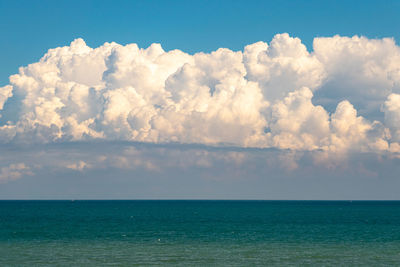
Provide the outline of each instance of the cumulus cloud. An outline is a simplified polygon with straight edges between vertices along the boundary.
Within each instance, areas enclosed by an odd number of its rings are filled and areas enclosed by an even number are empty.
[[[400,71],[399,65],[400,55],[400,49],[391,38],[375,39],[371,39],[356,36],[352,37],[347,37],[336,36],[328,38],[314,38],[314,53],[318,60],[325,68],[326,78],[318,92],[319,99],[320,103],[334,107],[339,102],[346,99],[354,105],[360,112],[364,116],[368,116],[380,118],[379,111],[380,106],[390,93],[396,92],[400,89],[399,85]]]
[[[400,141],[400,94],[392,94],[388,96],[387,101],[384,102],[383,108],[385,119],[385,124],[390,130],[392,139],[395,141]]]
[[[340,153],[348,151],[399,153],[400,130],[399,126],[400,116],[400,49],[391,38],[369,39],[362,37],[345,37],[315,38],[312,52],[308,51],[300,39],[291,37],[287,34],[277,34],[270,43],[260,42],[246,46],[243,51],[232,51],[223,47],[211,53],[199,53],[191,55],[178,50],[164,51],[159,43],[143,49],[134,44],[122,45],[108,42],[97,48],[89,48],[82,39],[77,39],[68,46],[51,49],[37,62],[20,68],[19,73],[11,76],[9,84],[0,88],[0,143],[46,143],[95,140],[133,141],[137,142],[203,144],[215,146],[230,145],[241,147],[274,148],[301,151],[313,150]],[[82,170],[88,167],[86,161],[68,165],[71,169]]]

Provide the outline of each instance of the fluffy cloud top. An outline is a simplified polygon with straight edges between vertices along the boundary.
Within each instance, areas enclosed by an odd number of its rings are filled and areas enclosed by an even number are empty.
[[[107,43],[95,49],[88,47],[82,39],[77,39],[68,46],[51,49],[36,63],[20,68],[19,73],[10,77],[10,84],[0,88],[0,143],[48,143],[99,139],[165,143],[171,142],[216,145],[227,144],[244,147],[275,148],[296,150],[349,151],[383,151],[400,153],[400,49],[391,38],[373,40],[362,37],[348,37],[314,38],[314,51],[310,53],[298,38],[293,38],[286,34],[277,34],[269,44],[260,42],[246,46],[243,52],[221,48],[211,53],[199,53],[190,55],[178,50],[164,51],[159,44],[153,44],[145,50],[134,44],[124,46],[114,43]],[[75,169],[84,169],[87,165],[79,164],[70,166]]]

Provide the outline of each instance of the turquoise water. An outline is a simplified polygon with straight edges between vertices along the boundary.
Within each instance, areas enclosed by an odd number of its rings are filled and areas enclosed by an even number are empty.
[[[352,265],[359,266],[364,265],[383,266],[400,264],[400,202],[378,201],[363,201],[359,202],[337,201],[72,201],[0,201],[0,266],[58,265],[62,266],[137,265],[204,266],[227,265],[231,266],[280,265]]]

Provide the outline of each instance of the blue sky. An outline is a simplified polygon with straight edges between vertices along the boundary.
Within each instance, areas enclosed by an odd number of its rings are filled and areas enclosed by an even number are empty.
[[[159,1],[0,1],[0,199],[191,199],[398,199],[400,155],[400,17],[400,1],[394,1]]]
[[[330,36],[337,34],[348,36],[362,35],[372,38],[393,37],[398,41],[400,36],[398,29],[400,25],[400,18],[398,14],[400,7],[399,1],[372,1],[368,0],[340,1],[301,0],[295,1],[233,1],[229,0],[209,1],[119,1],[50,1],[10,1],[0,0],[0,30],[2,41],[0,45],[0,83],[4,86],[8,81],[8,76],[17,72],[18,68],[36,61],[50,48],[66,45],[76,38],[81,37],[92,47],[96,47],[106,42],[114,41],[121,44],[137,43],[143,48],[155,42],[161,43],[165,50],[180,49],[189,53],[214,51],[220,47],[225,47],[235,50],[241,50],[245,45],[258,41],[270,41],[275,34],[286,32],[293,36],[298,37],[311,49],[313,37]]]

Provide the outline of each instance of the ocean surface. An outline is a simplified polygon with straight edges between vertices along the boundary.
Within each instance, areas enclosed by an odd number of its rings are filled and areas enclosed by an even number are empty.
[[[392,201],[178,201],[158,201],[0,201],[0,266],[102,266],[106,265],[127,266],[153,266],[158,265],[181,266],[279,266],[285,265],[352,266],[377,266],[400,265],[400,202]]]

